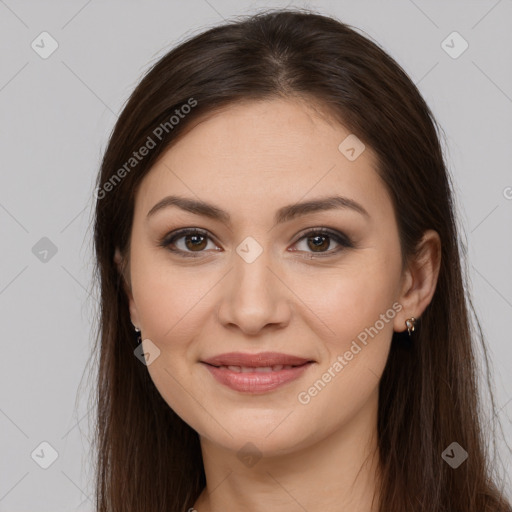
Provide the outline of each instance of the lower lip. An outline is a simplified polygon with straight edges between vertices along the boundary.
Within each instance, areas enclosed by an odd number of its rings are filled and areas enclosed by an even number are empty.
[[[247,393],[260,393],[273,390],[286,383],[293,381],[302,375],[313,363],[310,362],[303,365],[294,367],[290,369],[285,369],[263,373],[259,372],[252,372],[244,373],[232,371],[226,368],[220,368],[204,363],[203,363],[217,381],[236,391]]]

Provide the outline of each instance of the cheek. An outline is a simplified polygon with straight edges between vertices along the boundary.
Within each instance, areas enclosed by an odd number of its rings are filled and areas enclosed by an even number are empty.
[[[359,410],[377,390],[379,381],[387,361],[393,332],[393,321],[400,306],[394,302],[394,279],[393,270],[388,268],[385,279],[376,279],[385,270],[376,264],[366,266],[366,272],[343,273],[338,274],[336,284],[330,286],[319,301],[323,308],[317,315],[336,333],[323,338],[323,355],[321,363],[297,396],[297,402],[310,414],[319,414],[324,411],[326,422],[322,428],[330,429],[335,425],[343,424]]]
[[[197,389],[202,389],[203,384],[197,381],[194,371],[194,358],[192,354],[196,341],[200,336],[207,305],[207,292],[216,282],[212,276],[202,279],[192,273],[181,270],[173,270],[170,265],[147,264],[132,278],[132,289],[143,331],[143,338],[151,340],[159,350],[159,354],[147,368],[152,381],[165,402],[187,423],[191,425],[202,435],[208,433],[202,429],[205,421],[203,409],[196,404],[199,397]]]
[[[203,276],[199,270],[174,268],[170,262],[162,261],[160,257],[151,259],[147,257],[138,259],[134,258],[132,274],[132,284],[133,296],[141,324],[144,328],[144,336],[154,340],[160,345],[170,348],[183,339],[187,339],[187,332],[192,336],[191,327],[200,325],[197,319],[204,309],[208,292],[214,287],[217,280],[212,272],[203,271]]]
[[[329,328],[329,335],[323,338],[323,356],[322,361],[309,382],[300,390],[302,394],[297,397],[299,403],[310,411],[329,410],[330,421],[334,423],[345,421],[361,407],[376,390],[387,360],[393,331],[393,320],[397,313],[398,304],[394,308],[396,280],[399,272],[398,262],[392,262],[378,258],[371,258],[370,250],[365,258],[361,258],[356,267],[340,269],[327,278],[325,283],[320,279],[318,284],[323,284],[324,292],[314,295],[310,307]]]
[[[385,268],[377,261],[366,258],[360,258],[356,265],[343,267],[332,271],[322,273],[318,272],[310,278],[294,278],[294,289],[308,307],[315,313],[313,321],[319,326],[324,323],[324,328],[315,329],[318,335],[328,342],[329,347],[338,345],[341,349],[361,332],[373,325],[379,320],[381,314],[385,314],[392,306],[395,296],[396,278],[395,273],[391,267]],[[392,327],[392,322],[386,322],[386,327],[382,327],[379,321],[379,330],[383,329],[389,332]]]
[[[396,314],[393,304],[393,298],[387,287],[383,288],[361,286],[349,280],[343,285],[338,286],[335,294],[330,297],[329,310],[324,311],[322,318],[335,334],[325,338],[324,348],[326,352],[323,364],[319,368],[317,378],[329,369],[330,373],[324,378],[330,382],[330,376],[336,374],[334,389],[338,384],[342,390],[357,393],[355,386],[376,385],[386,361],[393,330],[393,320]]]

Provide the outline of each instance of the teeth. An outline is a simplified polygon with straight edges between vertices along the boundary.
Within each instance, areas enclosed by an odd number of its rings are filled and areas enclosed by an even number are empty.
[[[227,366],[219,366],[219,368],[227,369],[234,372],[241,373],[249,373],[253,372],[260,373],[267,373],[273,371],[279,371],[284,369],[286,370],[291,369],[295,366],[291,365],[277,365],[266,367],[244,367],[233,365]]]
[[[267,373],[272,372],[272,367],[254,367],[250,368],[246,367],[247,368],[242,368],[242,372],[248,373],[250,372],[263,373]]]

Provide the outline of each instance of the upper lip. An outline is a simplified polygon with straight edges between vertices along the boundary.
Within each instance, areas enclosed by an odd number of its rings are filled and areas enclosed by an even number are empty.
[[[270,367],[276,365],[287,365],[298,366],[312,361],[311,360],[297,356],[273,352],[263,352],[254,354],[235,352],[231,352],[218,355],[202,361],[203,362],[215,366],[231,366],[254,367]]]

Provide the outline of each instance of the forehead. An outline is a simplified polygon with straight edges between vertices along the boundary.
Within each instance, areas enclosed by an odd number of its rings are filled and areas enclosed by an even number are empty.
[[[228,211],[230,203],[236,211],[242,207],[254,213],[263,208],[277,209],[280,205],[329,194],[337,193],[351,197],[379,214],[389,201],[386,190],[376,171],[377,160],[373,151],[367,146],[354,161],[349,159],[338,148],[352,134],[341,124],[325,117],[314,105],[302,101],[274,99],[235,104],[195,121],[181,138],[165,151],[143,180],[138,193],[136,209],[145,215],[154,204],[167,194],[175,194],[221,202]]]

